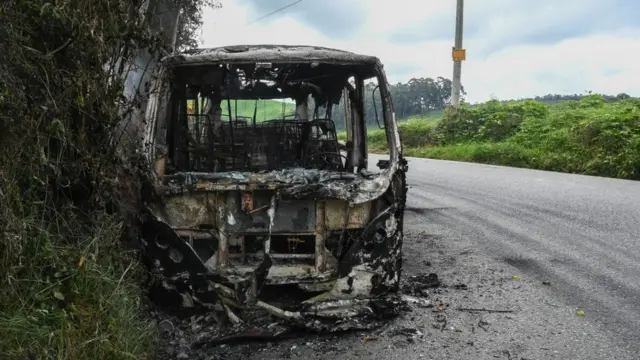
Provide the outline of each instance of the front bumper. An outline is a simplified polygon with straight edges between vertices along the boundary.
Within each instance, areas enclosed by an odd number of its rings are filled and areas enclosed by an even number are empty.
[[[307,284],[327,282],[336,279],[338,266],[337,254],[345,231],[353,232],[363,229],[371,219],[371,201],[353,206],[343,200],[279,200],[276,190],[251,191],[229,190],[225,191],[184,193],[165,197],[162,202],[155,205],[150,211],[161,221],[170,226],[181,239],[191,247],[208,270],[223,277],[244,276],[253,272],[269,257],[271,264],[265,279],[265,284]]]

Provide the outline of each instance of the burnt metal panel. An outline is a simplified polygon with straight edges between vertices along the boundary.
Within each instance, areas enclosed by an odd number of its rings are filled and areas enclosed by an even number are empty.
[[[254,193],[252,209],[245,210],[246,200],[241,198],[244,194],[238,191],[220,192],[218,196],[224,193],[233,193],[233,196],[225,196],[225,199],[217,199],[216,193],[206,192],[193,192],[175,196],[165,197],[163,206],[154,206],[154,212],[174,228],[191,229],[215,227],[222,225],[217,219],[221,211],[226,212],[221,219],[226,228],[224,232],[239,233],[268,233],[270,221],[268,210],[273,192]],[[315,231],[315,200],[282,200],[277,203],[270,233],[309,233]]]
[[[378,58],[374,56],[358,54],[342,50],[315,46],[277,45],[241,45],[239,46],[228,46],[215,48],[201,49],[196,49],[182,53],[168,56],[162,59],[163,63],[170,63],[178,65],[186,65],[206,63],[209,64],[222,63],[261,62],[311,62],[315,61],[324,62],[333,62],[347,64],[361,64],[365,65],[376,64],[380,62]]]
[[[369,221],[370,215],[371,202],[367,202],[353,206],[348,207],[348,202],[343,200],[327,200],[326,203],[327,208],[326,213],[326,226],[327,230],[342,230],[345,226],[345,219],[346,221],[346,229],[355,229],[364,228]]]
[[[276,207],[271,229],[269,231],[270,220],[268,212],[270,197],[256,196],[254,198],[253,211],[249,212],[244,211],[241,204],[230,205],[228,209],[231,213],[227,220],[228,224],[227,231],[232,232],[249,234],[254,233],[296,233],[314,232],[315,224],[316,213],[314,200],[285,200],[279,201]]]
[[[153,213],[174,228],[189,229],[195,229],[203,227],[201,226],[215,227],[217,222],[216,194],[203,192],[199,193],[192,192],[179,195],[168,196],[163,199],[163,203],[155,203],[150,206]]]

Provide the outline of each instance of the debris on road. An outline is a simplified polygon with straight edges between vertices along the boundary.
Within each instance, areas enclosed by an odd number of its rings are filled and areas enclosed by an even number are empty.
[[[291,299],[280,300],[275,311],[259,299],[252,308],[233,308],[234,321],[221,322],[220,315],[224,315],[224,311],[212,311],[201,302],[190,308],[179,307],[181,312],[174,310],[165,311],[159,310],[155,315],[158,320],[163,347],[158,355],[157,359],[173,359],[179,355],[197,359],[203,358],[215,348],[215,353],[223,353],[227,347],[260,343],[264,347],[275,342],[294,341],[296,352],[302,351],[306,348],[302,342],[308,345],[310,337],[337,333],[378,330],[359,338],[362,343],[375,341],[387,333],[387,337],[404,336],[406,341],[410,343],[422,338],[425,333],[416,327],[395,327],[385,330],[398,316],[434,306],[426,290],[435,288],[441,285],[436,273],[412,275],[401,281],[400,292],[388,294],[375,299],[361,300],[335,300],[316,303],[297,303],[292,291],[286,290]],[[436,316],[439,330],[444,330],[447,325],[446,315],[440,314]],[[230,293],[232,289],[212,283],[212,288],[218,287],[217,292]],[[266,288],[261,295],[268,298],[273,294]],[[442,310],[448,306],[439,300],[437,306]],[[224,308],[233,307],[230,301],[224,301]],[[207,298],[202,293],[199,298]],[[288,357],[291,352],[287,350]]]
[[[507,351],[511,359],[546,359],[549,351],[568,355],[561,358],[583,358],[565,348],[568,332],[557,333],[570,323],[573,329],[588,329],[585,318],[574,315],[578,310],[560,305],[556,308],[547,306],[548,297],[537,284],[529,282],[519,282],[520,288],[510,285],[509,267],[491,264],[486,257],[476,258],[477,254],[457,258],[452,262],[449,254],[457,252],[457,243],[438,243],[428,240],[420,244],[413,240],[416,235],[408,231],[407,273],[400,282],[400,292],[395,294],[406,308],[392,317],[380,320],[376,329],[333,332],[321,332],[295,327],[259,308],[234,312],[246,323],[236,326],[230,323],[223,332],[209,314],[190,314],[181,318],[174,316],[157,316],[163,323],[162,352],[155,360],[178,359],[176,353],[194,360],[252,360],[307,359],[330,360],[338,358],[361,359],[375,358],[384,359],[418,358],[421,353],[426,358],[442,359],[455,358],[465,359],[506,358]],[[432,254],[443,248],[448,251],[431,258],[438,271],[439,287],[425,289],[426,278],[435,279],[435,275],[424,274],[424,253]],[[269,292],[262,292],[261,299],[280,308],[300,312],[302,307],[289,308],[282,302],[272,302]],[[461,291],[446,283],[467,285],[467,291]],[[295,302],[292,290],[285,293]],[[601,352],[592,358],[607,358]]]
[[[430,300],[425,298],[412,296],[408,295],[404,295],[403,294],[402,299],[409,304],[414,304],[420,307],[427,308],[433,307],[433,306]]]
[[[477,325],[480,328],[486,332],[487,330],[488,332],[488,328],[490,325],[490,323],[482,319],[480,319]]]
[[[515,311],[513,310],[507,310],[495,309],[475,308],[467,308],[459,307],[455,309],[459,311],[475,312],[479,312],[498,313],[512,313]]]
[[[407,341],[412,342],[419,338],[421,338],[425,335],[422,332],[415,328],[403,328],[395,330],[392,334],[391,332],[391,336],[404,336]]]
[[[296,320],[305,319],[305,322],[287,321],[281,316],[277,316],[260,307],[248,309],[235,313],[239,321],[221,327],[217,313],[196,308],[187,313],[179,314],[174,311],[167,312],[159,311],[155,312],[163,346],[158,355],[158,359],[173,359],[179,355],[197,359],[203,358],[214,348],[218,349],[235,344],[248,344],[258,342],[267,344],[272,342],[298,338],[303,341],[314,334],[328,334],[349,331],[368,331],[382,328],[403,313],[410,313],[415,309],[433,307],[430,299],[402,294],[395,294],[368,301],[336,301],[329,303],[323,303],[321,308],[307,304],[300,307],[296,313],[301,315]],[[407,341],[412,342],[424,336],[423,332],[416,328],[405,328],[392,329],[361,337],[361,342],[369,342],[377,340],[382,335],[386,333],[390,336],[405,336]],[[404,285],[403,289],[415,291],[412,286],[424,287],[424,281],[419,281]],[[439,328],[446,324],[446,317],[441,314]],[[433,273],[430,277],[418,276],[417,279],[434,278]]]
[[[407,278],[405,283],[401,287],[403,293],[416,296],[429,296],[429,291],[427,290],[439,287],[441,284],[437,274],[433,273],[427,274],[423,273],[417,275],[411,276]]]

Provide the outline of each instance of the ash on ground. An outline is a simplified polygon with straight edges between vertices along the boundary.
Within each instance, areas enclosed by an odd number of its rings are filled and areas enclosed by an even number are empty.
[[[441,285],[435,273],[408,276],[401,284],[401,294],[396,294],[369,301],[366,307],[369,311],[360,313],[352,312],[356,316],[345,316],[341,318],[315,318],[311,315],[305,325],[295,324],[288,324],[264,312],[253,309],[237,315],[242,318],[243,324],[221,326],[214,312],[194,311],[189,312],[164,309],[156,309],[153,314],[158,324],[160,339],[156,356],[157,360],[182,359],[205,360],[242,358],[247,355],[271,349],[284,339],[293,342],[292,348],[278,355],[284,358],[299,355],[307,351],[320,351],[326,354],[333,351],[340,353],[339,345],[334,341],[336,337],[343,337],[345,333],[355,334],[364,341],[373,341],[382,335],[396,337],[400,335],[408,339],[421,335],[416,329],[394,328],[394,319],[410,312],[416,308],[431,307],[431,302],[428,298],[428,290]]]

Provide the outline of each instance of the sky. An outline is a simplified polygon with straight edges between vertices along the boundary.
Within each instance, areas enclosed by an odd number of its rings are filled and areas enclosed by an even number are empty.
[[[640,0],[466,0],[464,12],[464,42],[467,58],[462,64],[462,84],[467,94],[466,100],[473,103],[496,98],[502,100],[523,98],[547,94],[580,94],[588,92],[611,94],[626,93],[632,96],[640,95]],[[375,56],[381,59],[390,83],[405,82],[414,77],[452,77],[453,67],[451,56],[455,26],[456,0],[304,0],[270,16],[264,16],[296,1],[292,0],[222,0],[222,9],[205,9],[202,32],[203,48],[241,44],[276,44],[325,46]]]

